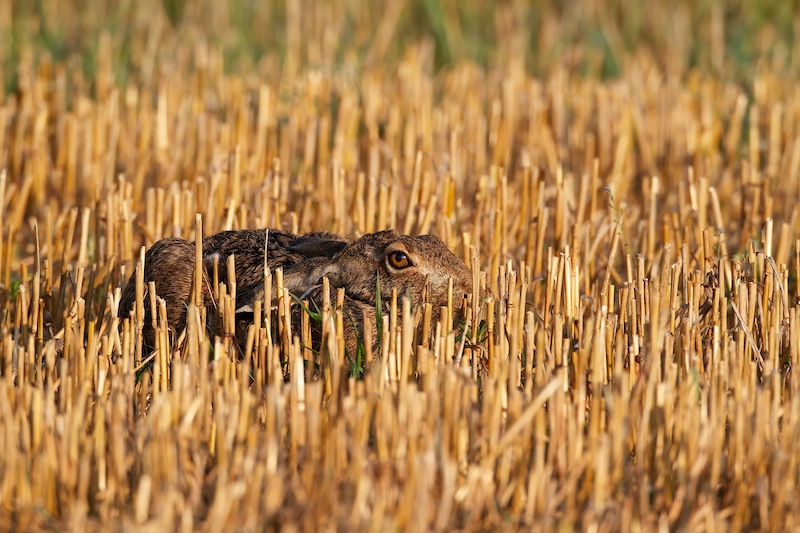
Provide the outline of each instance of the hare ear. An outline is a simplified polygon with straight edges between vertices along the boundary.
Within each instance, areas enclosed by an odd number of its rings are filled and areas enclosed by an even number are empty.
[[[301,254],[306,257],[324,257],[331,258],[345,247],[347,243],[343,241],[330,238],[321,238],[318,236],[302,236],[293,240],[287,248],[288,251]]]
[[[342,269],[340,265],[328,263],[315,268],[307,273],[303,285],[309,287],[321,284],[324,277],[328,277],[332,286],[341,286]]]

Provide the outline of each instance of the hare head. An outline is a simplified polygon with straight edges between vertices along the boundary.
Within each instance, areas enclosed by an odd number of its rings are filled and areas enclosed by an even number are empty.
[[[408,294],[415,309],[426,300],[433,305],[434,313],[438,313],[439,308],[447,304],[449,279],[453,279],[453,297],[457,300],[472,292],[471,271],[440,239],[432,235],[410,236],[396,234],[392,229],[366,235],[345,245],[327,261],[315,264],[305,274],[303,285],[311,287],[321,282],[323,277],[328,277],[332,287],[344,288],[348,297],[369,305],[375,306],[378,286],[382,301],[390,300],[393,288],[397,290],[398,297]],[[425,295],[427,285],[429,293]]]

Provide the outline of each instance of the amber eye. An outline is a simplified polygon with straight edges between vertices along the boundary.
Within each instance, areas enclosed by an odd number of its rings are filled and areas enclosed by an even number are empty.
[[[403,269],[412,266],[411,260],[405,252],[399,251],[392,251],[388,256],[388,262],[390,266],[396,269]]]

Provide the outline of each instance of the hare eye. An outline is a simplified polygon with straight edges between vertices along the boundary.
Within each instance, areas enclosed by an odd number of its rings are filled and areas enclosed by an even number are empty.
[[[406,253],[399,251],[393,251],[388,256],[388,262],[391,267],[398,269],[403,269],[412,266],[411,260]]]

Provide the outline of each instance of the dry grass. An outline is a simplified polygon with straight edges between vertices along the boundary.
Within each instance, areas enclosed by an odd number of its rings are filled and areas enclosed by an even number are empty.
[[[765,63],[743,84],[630,55],[618,79],[602,82],[556,65],[536,79],[513,56],[502,66],[485,69],[464,61],[435,72],[431,42],[408,47],[397,63],[315,68],[307,55],[268,74],[225,74],[219,48],[191,44],[171,55],[143,42],[145,68],[125,84],[115,81],[111,36],[99,40],[96,78],[36,54],[24,54],[18,64],[18,90],[0,99],[0,505],[0,529],[264,530],[275,529],[466,530],[521,527],[583,529],[798,530],[800,383],[792,374],[800,356],[800,234],[800,104],[796,84]],[[117,319],[120,287],[135,268],[143,246],[169,235],[192,239],[224,229],[248,227],[335,231],[351,236],[393,227],[408,233],[436,233],[473,267],[477,290],[467,312],[467,337],[444,320],[434,346],[416,345],[412,312],[400,297],[386,325],[380,364],[357,380],[341,351],[341,313],[335,301],[322,312],[329,334],[318,358],[286,329],[286,296],[267,306],[249,358],[237,363],[230,337],[208,338],[191,318],[181,351],[160,351],[152,366],[142,366],[138,324]],[[324,49],[329,35],[322,31],[305,52]],[[302,371],[316,360],[320,372]]]

